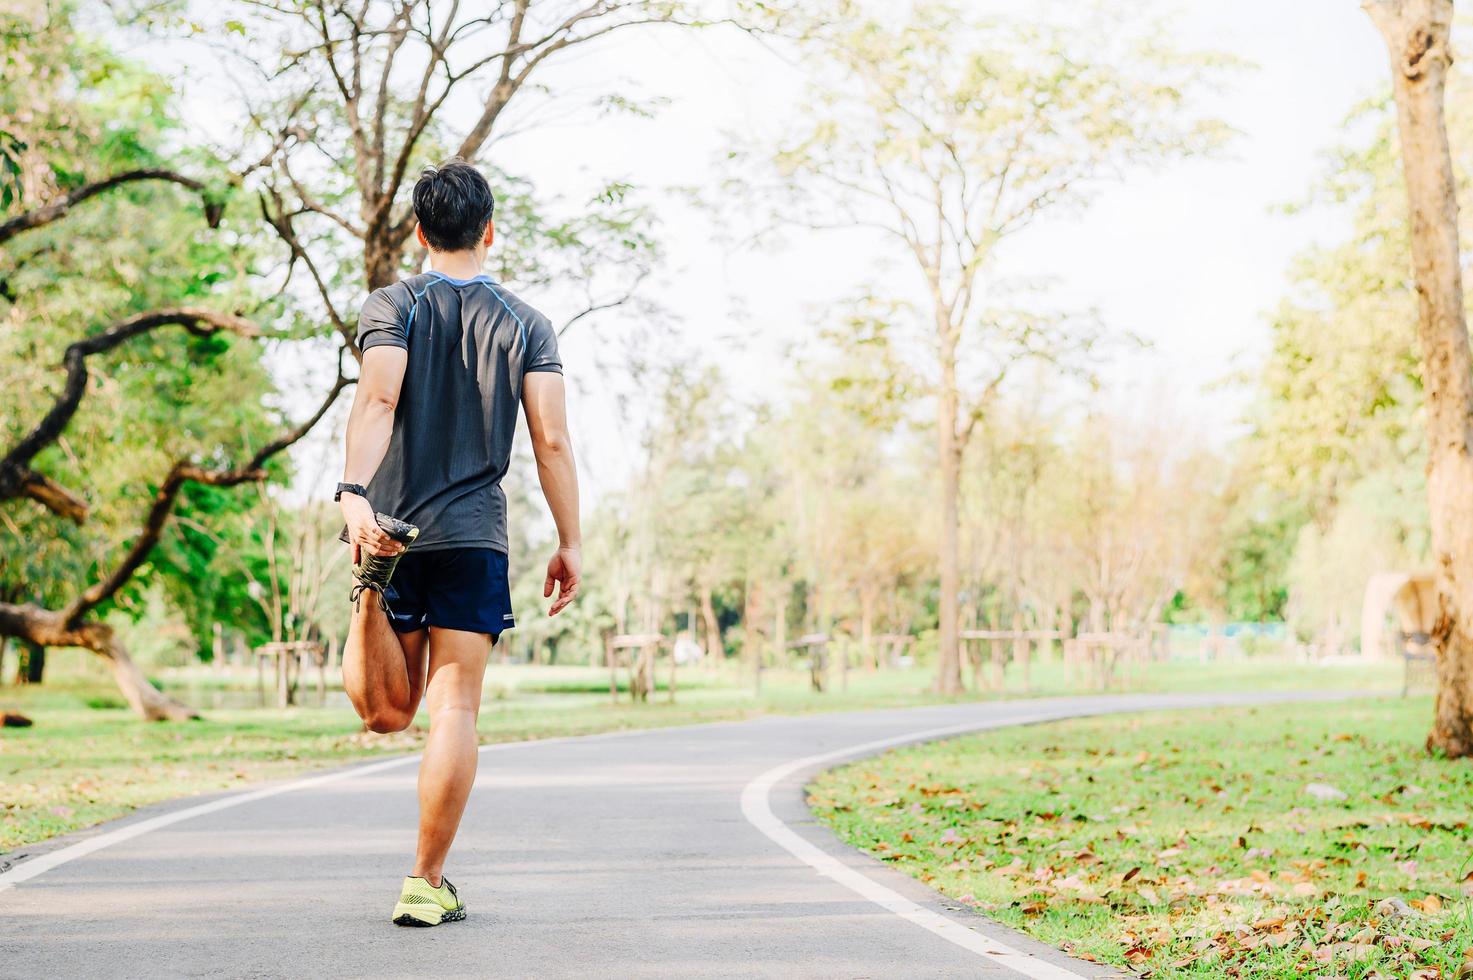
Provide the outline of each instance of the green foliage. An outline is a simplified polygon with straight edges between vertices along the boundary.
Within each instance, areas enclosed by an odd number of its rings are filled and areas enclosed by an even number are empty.
[[[1223,558],[1218,571],[1223,591],[1222,598],[1227,620],[1264,622],[1283,619],[1288,601],[1288,567],[1292,555],[1293,529],[1302,525],[1302,520],[1286,501],[1270,499],[1260,503],[1255,497],[1269,497],[1273,495],[1262,492],[1236,499],[1228,517]]]
[[[36,458],[35,468],[82,495],[92,508],[86,524],[77,528],[26,500],[5,501],[0,594],[55,605],[113,566],[137,532],[157,485],[177,459],[219,466],[238,463],[279,430],[280,418],[264,404],[273,389],[259,344],[222,334],[202,338],[168,326],[135,338],[109,353],[90,358],[88,394],[62,438]],[[257,301],[255,276],[262,262],[259,228],[247,207],[228,208],[218,230],[209,231],[200,198],[170,184],[149,181],[122,185],[80,205],[62,220],[20,235],[0,255],[0,312],[11,326],[0,334],[0,383],[9,409],[0,414],[0,444],[10,445],[41,418],[64,378],[58,368],[65,346],[134,313],[186,305],[253,311],[266,328],[282,307]],[[37,207],[78,186],[132,168],[169,167],[206,177],[222,189],[211,191],[212,209],[227,200],[225,171],[199,153],[165,151],[181,137],[170,84],[150,69],[119,56],[100,41],[75,32],[62,6],[33,32],[7,39],[6,63],[24,71],[0,92],[0,128],[18,139],[22,192],[6,213]],[[198,553],[192,561],[148,561],[110,606],[142,616],[155,586],[174,592],[211,581],[209,563]],[[190,486],[181,497],[178,517],[227,524],[247,506],[240,492]]]

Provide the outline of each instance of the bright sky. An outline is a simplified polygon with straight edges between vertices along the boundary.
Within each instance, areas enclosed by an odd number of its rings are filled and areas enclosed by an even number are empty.
[[[1339,138],[1347,112],[1385,85],[1385,54],[1365,15],[1353,0],[1251,0],[1208,4],[1179,1],[1182,43],[1226,51],[1256,65],[1234,78],[1213,108],[1243,135],[1217,160],[1192,162],[1109,189],[1082,215],[1042,221],[1008,245],[1000,258],[1007,273],[1052,279],[1062,308],[1096,307],[1109,327],[1147,337],[1153,347],[1110,368],[1108,382],[1120,391],[1172,388],[1175,406],[1225,437],[1243,407],[1243,393],[1208,388],[1232,368],[1263,353],[1267,337],[1266,315],[1283,291],[1288,261],[1309,242],[1341,231],[1333,214],[1281,215],[1274,208],[1302,198],[1325,166],[1322,155]],[[624,35],[559,65],[541,79],[556,88],[637,93],[671,100],[654,119],[614,118],[538,129],[494,146],[496,164],[531,177],[542,191],[576,203],[605,179],[622,178],[655,191],[686,186],[714,192],[716,163],[731,141],[771,136],[801,90],[794,71],[739,33],[668,30]],[[867,278],[903,267],[904,256],[892,261],[861,235],[790,233],[781,252],[739,251],[718,244],[711,217],[673,194],[659,199],[668,264],[649,289],[674,318],[684,349],[672,356],[700,356],[725,367],[740,398],[751,401],[781,392],[788,371],[783,355],[791,340],[816,333],[833,307]],[[613,407],[597,368],[609,360],[595,325],[578,327],[563,346],[569,374],[579,383],[574,405],[587,469],[605,488],[620,483],[631,446],[609,420]],[[547,290],[525,296],[555,318],[576,308],[576,291]],[[218,104],[201,86],[187,111],[219,122]],[[1033,10],[1033,0],[987,0],[1000,12]]]
[[[1238,0],[1231,4],[1179,4],[1182,44],[1226,51],[1255,65],[1233,78],[1212,108],[1242,134],[1219,159],[1188,162],[1161,174],[1139,174],[1105,193],[1082,215],[1044,220],[1005,247],[1000,257],[1005,273],[1053,280],[1060,308],[1097,307],[1109,327],[1149,338],[1151,350],[1125,358],[1106,373],[1111,388],[1160,390],[1164,379],[1178,408],[1202,421],[1220,438],[1230,432],[1244,405],[1244,393],[1209,386],[1262,353],[1267,345],[1267,315],[1282,294],[1289,259],[1308,243],[1342,233],[1337,217],[1320,212],[1288,217],[1276,209],[1303,198],[1324,167],[1323,153],[1343,136],[1343,122],[1353,106],[1380,91],[1386,79],[1385,51],[1364,13],[1350,0]],[[618,119],[570,130],[551,129],[511,140],[499,149],[502,165],[532,175],[542,188],[575,188],[614,174],[646,186],[712,186],[714,163],[732,140],[770,135],[801,88],[795,72],[742,36],[647,32],[605,47],[564,70],[570,78],[627,77],[645,92],[673,100],[653,121]],[[727,367],[737,390],[751,400],[782,384],[789,339],[816,332],[832,308],[868,277],[908,268],[859,234],[793,232],[779,253],[734,252],[714,244],[709,216],[672,205],[662,231],[672,263],[655,287],[659,300],[675,314],[688,345]],[[591,338],[570,336],[566,355],[575,377]],[[997,0],[999,12],[1032,9],[1026,0]],[[596,384],[580,395],[585,403],[598,397]]]

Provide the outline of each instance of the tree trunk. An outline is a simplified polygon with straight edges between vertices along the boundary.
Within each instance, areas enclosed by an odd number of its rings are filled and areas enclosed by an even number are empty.
[[[758,625],[758,620],[760,613],[760,586],[748,577],[744,590],[742,622],[742,659],[755,673],[759,667],[761,658],[760,631]]]
[[[1413,268],[1419,307],[1418,332],[1422,355],[1429,451],[1427,478],[1432,547],[1441,612],[1433,637],[1437,652],[1438,687],[1433,728],[1427,739],[1428,748],[1456,758],[1473,755],[1473,363],[1464,315],[1456,188],[1444,118],[1445,82],[1451,62],[1450,36],[1454,10],[1453,0],[1370,0],[1364,6],[1386,41],[1390,58],[1404,173],[1408,190]]]
[[[868,588],[861,588],[860,593],[861,614],[860,631],[860,644],[861,658],[870,672],[876,672],[879,668],[879,655],[874,646],[873,629],[875,598],[873,590]]]
[[[711,589],[703,585],[701,592],[701,614],[705,629],[707,653],[712,667],[721,666],[725,658],[725,650],[719,622],[715,613]]]
[[[104,657],[113,673],[114,679],[133,710],[147,720],[187,720],[199,718],[197,711],[166,696],[152,685],[137,666],[111,628],[101,624],[92,624],[84,628],[92,639],[89,648]]]
[[[26,639],[22,638],[20,642],[20,654],[15,681],[17,685],[38,685],[43,682],[46,659],[46,647]]]
[[[950,341],[943,325],[941,343],[941,382],[938,394],[938,446],[941,499],[939,546],[940,593],[939,598],[938,666],[935,688],[938,693],[952,695],[961,693],[963,689],[959,637],[960,555],[959,548],[960,444],[956,428],[958,404],[954,342]]]
[[[1013,641],[1013,656],[1020,669],[1024,692],[1031,691],[1031,659],[1030,640],[1020,636]],[[1021,633],[1024,629],[1024,620],[1021,610],[1014,612],[1013,621],[1013,631]]]
[[[787,640],[787,607],[791,594],[791,585],[785,583],[777,591],[777,599],[774,615],[774,636],[775,662],[782,664],[785,669],[788,665]]]
[[[627,634],[628,630],[627,622],[629,598],[628,589],[619,587],[616,591],[614,606],[615,632],[620,635]]]
[[[369,290],[379,289],[399,281],[401,264],[403,260],[403,243],[390,243],[387,229],[371,229],[369,238],[364,247],[365,280]]]
[[[102,623],[84,621],[75,625],[68,625],[61,614],[33,606],[0,603],[0,633],[18,638],[25,644],[35,644],[44,647],[82,647],[99,655],[108,663],[117,684],[129,704],[139,715],[148,720],[185,720],[199,717],[196,711],[168,697],[152,686],[131,658],[112,628]]]

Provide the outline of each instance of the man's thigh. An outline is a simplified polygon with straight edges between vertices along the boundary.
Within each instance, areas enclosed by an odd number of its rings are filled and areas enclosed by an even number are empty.
[[[485,670],[493,638],[487,634],[431,626],[429,630],[429,660],[426,705],[431,713],[448,708],[479,709]]]
[[[416,694],[423,691],[426,674],[426,664],[429,641],[429,631],[425,629],[408,632],[395,632],[403,648],[407,671],[412,689]]]

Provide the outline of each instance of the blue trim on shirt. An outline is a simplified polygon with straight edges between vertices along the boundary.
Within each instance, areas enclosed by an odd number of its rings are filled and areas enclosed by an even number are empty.
[[[525,323],[522,319],[512,308],[501,293],[491,281],[484,277],[478,277],[479,281],[490,290],[519,326],[522,345],[522,350],[524,362],[528,352],[528,342],[529,334]]]
[[[488,289],[518,325],[522,344],[523,358],[527,357],[529,341],[529,332],[525,322],[510,305],[490,277],[483,274],[472,278],[463,280],[448,276],[436,270],[430,270],[427,274],[432,280],[416,293],[411,288],[412,302],[408,314],[405,330],[406,342],[412,329],[419,301],[435,282],[442,281],[455,286],[465,286],[474,283],[479,283]]]
[[[407,343],[413,325],[418,303],[433,282],[427,284],[423,289],[416,293],[411,288],[412,298],[412,302],[408,314],[405,327],[405,339]]]
[[[476,282],[490,282],[489,277],[484,274],[480,274],[469,279],[458,279],[447,275],[437,270],[430,270],[427,275],[446,282],[456,286],[464,286]]]

